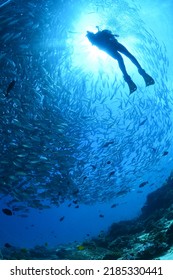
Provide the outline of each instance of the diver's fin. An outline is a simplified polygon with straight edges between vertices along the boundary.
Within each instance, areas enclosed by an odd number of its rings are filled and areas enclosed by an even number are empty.
[[[130,90],[130,94],[132,94],[135,90],[136,92],[137,88],[136,84],[132,81],[131,80],[129,84],[128,82],[128,85]]]
[[[136,85],[132,80],[129,75],[125,76],[124,75],[124,79],[127,83],[129,87],[130,93],[131,94],[135,91],[137,90],[137,86]]]
[[[144,69],[138,69],[139,74],[142,76],[145,82],[146,86],[147,88],[147,86],[155,84],[155,82],[153,78],[146,73]]]

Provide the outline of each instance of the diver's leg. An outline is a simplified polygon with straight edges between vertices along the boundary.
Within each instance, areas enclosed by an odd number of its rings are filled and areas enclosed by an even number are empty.
[[[141,66],[135,57],[121,44],[119,42],[117,45],[117,51],[118,51],[127,56],[131,61],[138,69],[138,70],[143,68]]]
[[[118,61],[119,67],[122,72],[123,73],[124,79],[127,83],[129,87],[130,91],[130,94],[134,92],[137,88],[137,86],[135,84],[131,79],[131,78],[128,74],[126,70],[126,69],[123,58],[122,57],[118,52],[115,53],[111,55],[111,56]]]
[[[147,86],[151,85],[155,83],[154,79],[146,73],[144,69],[143,70],[141,66],[135,57],[125,48],[122,44],[118,43],[117,48],[117,50],[121,52],[123,54],[127,56],[131,61],[138,69],[139,74],[144,78],[146,85]]]

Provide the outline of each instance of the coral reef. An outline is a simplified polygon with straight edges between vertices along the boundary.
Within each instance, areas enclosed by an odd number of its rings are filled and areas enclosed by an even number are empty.
[[[166,253],[173,258],[172,252],[173,240],[173,178],[171,174],[166,183],[162,187],[150,194],[148,196],[145,204],[141,210],[141,215],[135,219],[112,224],[107,232],[101,234],[97,237],[86,240],[81,244],[75,242],[70,244],[58,246],[57,248],[49,248],[46,246],[35,246],[33,249],[19,248],[12,246],[8,243],[1,249],[0,258],[7,259],[52,259],[83,260],[115,260],[119,259],[124,260],[144,260],[157,259],[166,254]]]

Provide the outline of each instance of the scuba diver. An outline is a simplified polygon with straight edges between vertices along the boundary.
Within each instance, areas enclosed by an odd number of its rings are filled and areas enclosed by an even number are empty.
[[[128,74],[125,66],[124,61],[120,53],[121,53],[127,56],[131,61],[138,69],[139,74],[142,76],[145,81],[146,85],[147,86],[151,85],[155,83],[154,79],[146,73],[137,60],[123,45],[119,43],[117,39],[114,37],[118,37],[118,35],[112,34],[112,32],[108,30],[99,31],[99,27],[97,25],[98,32],[94,34],[93,32],[87,31],[87,35],[86,36],[91,43],[96,46],[100,49],[104,51],[112,57],[118,61],[119,67],[123,74],[124,78],[128,85],[129,86],[130,94],[136,91],[137,87]]]

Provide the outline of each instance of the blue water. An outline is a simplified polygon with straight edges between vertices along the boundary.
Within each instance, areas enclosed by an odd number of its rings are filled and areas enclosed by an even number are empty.
[[[160,187],[168,177],[172,169],[173,164],[172,125],[173,92],[172,88],[173,58],[172,16],[173,4],[171,0],[136,1],[86,1],[48,1],[28,1],[27,5],[20,0],[0,1],[0,17],[2,21],[0,28],[2,49],[1,54],[1,64],[2,74],[0,78],[2,94],[6,86],[13,78],[17,78],[16,85],[12,91],[12,100],[1,100],[2,111],[14,101],[13,108],[8,110],[8,119],[17,119],[16,108],[20,107],[19,103],[23,102],[22,95],[28,90],[30,98],[25,97],[24,103],[33,103],[30,110],[34,120],[39,119],[44,128],[44,119],[39,114],[45,104],[51,104],[45,114],[53,123],[54,119],[53,113],[57,106],[65,118],[70,120],[70,125],[65,132],[68,141],[75,147],[73,151],[73,161],[70,173],[74,186],[80,191],[77,197],[79,208],[75,208],[74,199],[63,193],[64,199],[59,203],[47,203],[51,209],[41,209],[28,203],[29,193],[25,200],[15,191],[20,181],[28,178],[26,174],[13,184],[9,191],[6,184],[7,193],[2,187],[1,209],[10,207],[9,200],[17,197],[17,203],[25,204],[28,210],[27,217],[20,217],[20,212],[16,212],[11,216],[7,216],[0,210],[0,246],[7,242],[20,247],[31,247],[47,243],[51,246],[75,241],[79,242],[107,230],[113,222],[134,218],[140,214],[140,209],[144,205],[147,194]],[[138,90],[129,98],[128,88],[124,81],[116,61],[89,44],[85,36],[87,30],[96,31],[96,25],[112,30],[120,35],[118,40],[126,46],[138,59],[148,73],[154,77],[156,84],[146,88],[134,65],[126,57],[124,59],[129,73],[138,86]],[[35,188],[41,189],[40,185],[45,183],[54,173],[54,167],[59,165],[52,157],[52,162],[44,170],[40,183],[33,179],[32,183]],[[1,137],[7,141],[5,146],[1,147],[1,165],[4,164],[4,151],[14,137],[9,133],[8,137],[4,138],[4,125],[1,129]],[[59,124],[56,116],[53,126],[55,130],[48,139],[52,154],[56,149],[55,145],[59,140],[53,138],[53,134]],[[28,55],[39,56],[35,63],[20,62]],[[7,171],[7,164],[5,169],[1,169],[1,183],[4,187],[3,177],[15,176]],[[22,114],[22,120],[27,126],[30,119],[29,113],[24,110]],[[101,148],[103,144],[114,139],[115,143],[106,149]],[[49,188],[50,194],[55,197],[56,191],[55,184]],[[148,185],[139,190],[139,185],[144,181],[149,181]],[[77,141],[79,130],[81,133],[78,145],[74,144],[73,136]],[[107,176],[112,170],[116,170],[116,175],[112,178]],[[90,166],[94,164],[98,166],[94,173]],[[146,117],[148,121],[142,126],[138,126]],[[109,160],[113,163],[111,168],[104,162]],[[38,93],[34,103],[32,96],[33,92]],[[125,189],[127,192],[119,196],[118,192]],[[49,153],[39,155],[49,159]],[[18,11],[18,18],[13,15],[13,11]],[[19,31],[20,20],[24,31]],[[6,23],[3,17],[3,13],[9,19]],[[57,187],[57,194],[61,189],[63,185]],[[118,207],[110,208],[115,202]],[[45,173],[51,164],[49,174]],[[168,155],[163,156],[164,151],[168,151]],[[34,174],[34,166],[29,169]],[[156,155],[151,149],[156,148]],[[26,64],[24,69],[19,66]],[[85,93],[81,95],[82,87]],[[6,61],[2,58],[5,53]],[[61,86],[62,94],[58,91]],[[65,218],[60,221],[61,216]]]

